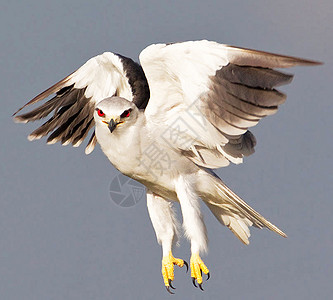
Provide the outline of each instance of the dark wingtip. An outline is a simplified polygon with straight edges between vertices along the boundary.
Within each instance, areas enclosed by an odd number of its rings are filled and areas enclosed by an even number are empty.
[[[324,62],[319,61],[315,61],[309,60],[308,63],[309,61],[309,65],[324,65]]]
[[[298,63],[297,64],[297,65],[302,66],[310,66],[323,65],[324,63],[320,61],[311,60],[307,59],[299,59]]]
[[[23,106],[16,111],[13,115],[14,116],[23,109],[28,106],[36,103],[46,98],[52,94],[55,93],[65,87],[66,87],[67,82],[70,80],[74,72],[72,73],[61,80],[46,90],[35,97]]]
[[[14,115],[18,112],[15,113],[12,115],[13,119],[14,122],[17,123],[26,123],[29,121],[25,119],[20,116],[16,116]]]
[[[18,113],[30,103],[28,103],[26,104],[20,108],[15,112],[12,114],[12,118],[13,117]]]

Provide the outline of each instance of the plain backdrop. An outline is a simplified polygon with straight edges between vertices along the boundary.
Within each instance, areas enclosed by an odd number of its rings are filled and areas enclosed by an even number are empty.
[[[2,1],[0,12],[0,83],[1,87],[0,134],[1,141],[0,216],[0,299],[276,299],[329,299],[332,294],[333,265],[332,178],[332,92],[333,4],[332,0],[218,1],[149,1],[65,0],[51,1],[32,0],[28,1]],[[161,275],[161,252],[148,216],[145,199],[130,208],[119,207],[109,197],[109,186],[112,179],[118,174],[98,147],[90,156],[84,155],[84,146],[77,148],[45,145],[45,139],[35,142],[28,142],[26,137],[38,124],[14,124],[11,116],[16,109],[44,90],[76,69],[91,57],[109,50],[136,59],[141,50],[151,43],[171,42],[206,39],[228,44],[324,61],[324,66],[295,68],[289,71],[296,75],[292,84],[282,89],[289,97],[277,114],[264,120],[252,130],[258,141],[255,154],[245,160],[244,164],[221,169],[217,172],[227,184],[257,210],[289,235],[284,239],[267,230],[252,229],[251,244],[245,247],[227,228],[221,226],[206,208],[202,207],[209,233],[210,251],[204,259],[211,272],[211,279],[204,284],[205,292],[193,288],[189,274],[176,268],[176,293],[173,297],[165,291]],[[182,238],[180,247],[175,250],[175,256],[189,260],[190,250],[188,242]]]

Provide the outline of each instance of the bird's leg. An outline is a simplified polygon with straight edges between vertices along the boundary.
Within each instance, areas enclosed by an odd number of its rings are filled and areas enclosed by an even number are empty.
[[[147,191],[147,206],[151,221],[155,231],[158,243],[162,245],[163,258],[162,259],[162,273],[165,285],[168,292],[171,293],[170,287],[174,289],[172,285],[172,281],[174,280],[174,264],[182,268],[184,264],[188,267],[187,263],[183,259],[174,258],[172,254],[172,248],[177,240],[178,226],[172,206],[171,202],[155,194],[150,191]]]
[[[200,289],[203,290],[202,285],[203,280],[202,279],[202,272],[206,274],[207,276],[207,281],[210,277],[210,274],[208,269],[200,257],[198,252],[194,253],[192,252],[190,261],[191,275],[192,281],[194,286],[197,287],[196,282],[198,283]]]
[[[175,185],[177,196],[180,202],[183,218],[183,224],[186,235],[191,240],[191,257],[190,262],[192,282],[197,288],[196,281],[198,284],[200,289],[202,289],[202,272],[207,274],[207,279],[209,279],[209,271],[200,257],[200,252],[207,252],[207,232],[200,209],[199,197],[197,195],[194,189],[196,179],[191,176],[181,176],[176,180]]]
[[[176,265],[182,268],[185,264],[187,268],[188,271],[188,266],[187,262],[181,259],[173,257],[172,252],[171,250],[168,255],[163,255],[162,262],[162,274],[167,291],[172,294],[171,290],[170,292],[170,288],[175,289],[172,284],[172,282],[174,279],[174,265]]]

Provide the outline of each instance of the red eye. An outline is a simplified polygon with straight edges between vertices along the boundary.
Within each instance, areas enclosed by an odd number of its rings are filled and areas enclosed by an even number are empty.
[[[104,112],[100,109],[97,109],[97,112],[98,116],[103,117],[105,116]]]
[[[120,117],[123,118],[129,117],[131,112],[131,109],[127,109],[129,110],[126,110],[122,113]]]

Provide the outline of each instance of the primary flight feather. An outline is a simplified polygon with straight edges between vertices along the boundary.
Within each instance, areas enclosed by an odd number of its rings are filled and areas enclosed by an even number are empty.
[[[280,105],[285,101],[286,96],[274,88],[291,82],[293,76],[276,70],[301,65],[318,65],[315,61],[230,46],[204,40],[167,44],[154,44],[143,50],[140,55],[141,66],[130,59],[110,52],[106,52],[87,61],[83,66],[30,101],[20,109],[43,100],[54,94],[55,96],[30,112],[15,116],[16,122],[27,122],[50,117],[46,122],[29,135],[29,141],[48,135],[47,143],[60,142],[65,145],[79,146],[92,128],[95,128],[86,147],[86,154],[91,153],[97,141],[111,163],[122,173],[144,184],[147,188],[147,206],[157,239],[162,247],[162,274],[166,288],[171,293],[174,265],[183,266],[186,261],[173,257],[172,249],[175,244],[179,230],[172,204],[176,201],[180,203],[184,230],[191,244],[190,268],[193,284],[202,288],[202,271],[209,276],[209,272],[199,255],[207,250],[207,233],[200,210],[200,198],[206,204],[220,223],[228,227],[243,243],[248,244],[250,235],[249,227],[267,228],[286,238],[285,233],[267,220],[229,189],[215,174],[212,169],[227,166],[230,162],[240,164],[245,156],[252,155],[256,142],[255,138],[248,128],[254,126],[264,117],[275,113]]]

